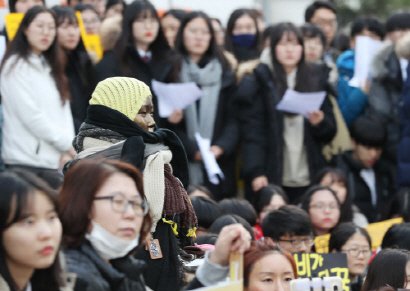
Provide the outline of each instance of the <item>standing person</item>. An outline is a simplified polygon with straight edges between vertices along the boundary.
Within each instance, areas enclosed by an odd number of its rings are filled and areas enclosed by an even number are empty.
[[[329,253],[345,253],[347,257],[347,261],[349,272],[351,291],[360,291],[362,286],[369,260],[372,253],[371,246],[371,240],[369,235],[365,229],[358,227],[352,223],[342,223],[337,228],[332,231],[329,241]]]
[[[8,3],[8,7],[10,11],[10,13],[21,13],[25,14],[28,10],[34,6],[45,6],[45,4],[44,0],[30,0],[26,1],[22,0],[9,0]]]
[[[24,171],[7,171],[0,174],[0,237],[1,241],[0,248],[0,290],[7,291],[38,290],[59,291],[67,282],[63,281],[58,253],[60,245],[62,230],[62,226],[57,214],[57,205],[56,196],[52,189],[43,181],[31,173]],[[71,290],[67,288],[63,290]]]
[[[339,74],[339,80],[337,86],[339,94],[338,97],[338,103],[348,128],[360,115],[363,115],[369,96],[370,79],[367,79],[365,84],[360,84],[360,87],[354,87],[349,85],[349,81],[353,78],[355,67],[355,46],[357,37],[366,36],[378,41],[382,41],[385,35],[385,31],[383,23],[375,17],[361,17],[354,20],[351,27],[350,40],[351,47],[352,48],[342,53],[337,60],[337,66]]]
[[[60,56],[56,33],[56,18],[54,12],[40,6],[35,6],[26,13],[17,32],[15,37],[9,46],[2,61],[1,72],[1,93],[4,118],[2,148],[2,157],[6,165],[10,167],[22,167],[35,171],[46,169],[57,170],[64,161],[74,156],[71,142],[74,136],[74,129],[70,106],[70,96],[67,79],[64,75],[64,69]]]
[[[91,5],[87,4],[81,4],[83,3],[75,5],[75,9],[76,11],[80,11],[86,33],[87,34],[99,34],[99,30],[101,23],[102,22],[97,10]]]
[[[165,37],[169,45],[172,49],[175,49],[175,40],[178,33],[181,22],[186,15],[187,14],[184,10],[178,9],[171,9],[165,13],[161,19],[161,26]]]
[[[85,287],[84,291],[146,291],[146,286],[142,274],[145,263],[131,258],[137,247],[142,248],[149,235],[151,219],[148,213],[149,208],[144,193],[141,173],[132,165],[118,161],[106,161],[84,160],[75,165],[68,171],[59,198],[59,209],[63,230],[63,243],[68,270],[76,274],[78,283]]]
[[[305,63],[304,55],[303,38],[298,28],[290,23],[281,23],[276,25],[271,35],[271,46],[270,53],[263,57],[259,66],[255,69],[254,74],[244,79],[238,89],[237,100],[241,108],[239,116],[241,123],[241,134],[243,138],[243,174],[245,179],[247,199],[253,200],[253,191],[257,191],[270,183],[274,183],[283,187],[292,203],[304,193],[310,184],[314,174],[327,163],[321,152],[321,146],[332,140],[336,132],[335,121],[331,103],[326,96],[320,109],[309,113],[309,118],[305,118],[301,115],[287,113],[275,109],[287,89],[293,89],[299,92],[307,92],[324,91],[328,90],[327,75],[327,67]]]
[[[332,3],[325,1],[316,1],[308,6],[305,12],[305,22],[314,24],[321,28],[325,34],[326,38],[326,44],[324,54],[324,58],[325,62],[331,62],[335,63],[340,54],[340,51],[333,47],[332,43],[336,33],[337,29],[337,13],[335,8]]]
[[[184,116],[181,122],[171,127],[177,134],[184,145],[189,162],[190,172],[190,185],[204,184],[211,192],[217,200],[234,196],[236,192],[235,165],[235,151],[238,140],[239,131],[232,107],[232,98],[235,88],[235,76],[217,46],[210,19],[207,15],[201,12],[191,12],[184,18],[176,39],[176,50],[182,54],[183,58],[180,73],[180,79],[184,82],[195,82],[201,87],[203,94],[199,102],[189,105],[184,111]],[[214,155],[226,179],[221,179],[218,185],[212,184],[208,179],[204,166],[201,153],[194,134],[199,133],[201,137],[209,139],[211,143],[210,150]]]
[[[105,15],[104,19],[117,16],[122,16],[126,6],[127,6],[124,0],[108,0],[106,4]]]
[[[233,11],[229,18],[226,31],[225,40],[225,47],[227,51],[232,52],[238,61],[238,62],[242,62],[259,58],[261,50],[261,37],[259,32],[256,18],[254,13],[249,9],[238,9]]]
[[[66,64],[65,73],[68,79],[70,92],[72,97],[71,104],[71,109],[73,117],[75,130],[76,134],[77,134],[80,127],[86,118],[88,103],[91,97],[91,94],[94,88],[94,83],[93,79],[94,73],[94,68],[90,58],[81,39],[80,30],[75,12],[72,8],[65,6],[56,6],[51,9],[57,14],[57,36],[58,42],[65,54],[66,58]]]
[[[225,41],[224,43],[226,51],[233,54],[236,59],[235,65],[238,82],[242,79],[243,76],[251,73],[259,63],[259,59],[263,45],[262,40],[262,34],[258,29],[258,25],[255,13],[249,9],[236,9],[230,16],[227,26],[225,36]]]
[[[309,188],[306,192],[302,198],[301,207],[304,210],[309,214],[315,235],[318,236],[326,234],[331,232],[333,228],[339,224],[340,220],[340,216],[341,206],[335,192],[328,187],[315,185]]]
[[[401,138],[398,147],[397,163],[398,167],[397,171],[398,177],[398,184],[399,188],[405,187],[410,188],[410,119],[410,78],[407,77],[403,85],[403,88],[400,100],[400,120]],[[399,57],[405,59],[410,60],[410,32],[406,36],[399,40],[396,46],[396,52]],[[410,76],[410,67],[408,64],[407,69],[407,75]]]
[[[143,172],[144,186],[144,191],[151,208],[150,213],[152,219],[150,243],[155,244],[162,253],[162,259],[144,249],[138,252],[137,257],[147,262],[147,267],[144,273],[144,278],[151,289],[160,291],[171,290],[178,290],[182,282],[182,268],[178,256],[180,248],[193,245],[193,239],[197,225],[197,219],[185,190],[188,185],[188,165],[184,148],[181,142],[175,133],[167,129],[157,128],[153,117],[154,108],[152,101],[152,95],[147,85],[136,79],[124,77],[112,77],[100,82],[93,93],[87,113],[87,117],[73,143],[77,152],[76,159],[66,164],[67,169],[83,158],[94,159],[104,158],[127,161],[139,168]]]
[[[407,72],[408,60],[401,58],[399,59],[395,52],[395,47],[397,43],[410,29],[410,12],[400,11],[393,13],[387,20],[385,26],[386,32],[386,38],[392,41],[386,43],[374,56],[371,66],[371,74],[372,80],[369,91],[368,105],[367,109],[369,114],[377,114],[387,129],[387,138],[385,150],[381,158],[395,165],[397,164],[397,149],[401,134],[400,131],[400,121],[399,110],[400,98],[403,88],[403,83],[407,76]]]
[[[179,79],[175,66],[178,60],[177,55],[172,51],[167,42],[162,31],[157,13],[153,5],[148,1],[135,1],[126,7],[123,18],[121,35],[115,47],[112,51],[105,52],[103,58],[96,66],[96,81],[98,82],[110,77],[121,76],[132,77],[142,81],[150,87],[153,79],[162,82],[175,82]],[[181,113],[180,110],[169,118],[169,122],[175,122],[175,117],[179,122]],[[159,125],[160,121],[158,110],[154,110],[154,119]],[[154,93],[153,98],[154,107],[158,108],[157,100]]]

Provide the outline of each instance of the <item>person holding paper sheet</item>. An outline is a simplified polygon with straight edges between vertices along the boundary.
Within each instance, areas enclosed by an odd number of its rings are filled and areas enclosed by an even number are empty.
[[[121,76],[131,77],[140,80],[146,84],[151,88],[152,79],[162,82],[168,83],[177,82],[179,78],[176,65],[180,59],[176,53],[172,51],[168,44],[161,27],[160,21],[154,6],[148,1],[134,1],[124,9],[121,35],[112,51],[105,51],[102,59],[96,66],[96,83],[110,77]],[[182,111],[176,110],[173,115],[167,121],[174,122],[179,122],[182,117]],[[158,110],[154,110],[154,119],[161,128],[162,122],[158,114]],[[155,108],[158,108],[157,96],[153,94],[153,103]]]
[[[370,80],[367,80],[365,84],[359,84],[359,87],[354,87],[349,84],[349,81],[353,78],[355,67],[355,50],[354,52],[357,37],[364,36],[381,41],[385,35],[384,25],[377,19],[373,17],[361,17],[354,20],[351,29],[350,40],[352,49],[345,51],[337,60],[337,66],[339,74],[339,79],[337,87],[339,92],[338,103],[343,116],[348,127],[361,115],[363,114],[366,106],[369,92]],[[370,50],[373,48],[367,48]]]
[[[239,136],[238,125],[234,116],[235,112],[232,102],[232,98],[235,88],[235,76],[224,56],[217,46],[211,22],[208,16],[201,12],[191,12],[184,18],[176,39],[176,50],[182,54],[183,58],[180,73],[181,82],[195,82],[201,89],[203,94],[200,100],[188,106],[184,111],[184,117],[180,123],[170,126],[177,134],[183,143],[187,153],[190,167],[190,184],[196,185],[203,184],[211,190],[216,200],[234,196],[236,192],[235,163],[235,151]],[[202,138],[210,141],[210,149],[226,179],[220,179],[218,185],[211,183],[205,170],[200,149],[195,136],[198,132]]]
[[[400,129],[399,113],[400,97],[403,88],[403,84],[407,77],[407,71],[408,61],[403,58],[399,58],[394,50],[397,43],[410,29],[410,12],[406,11],[396,11],[387,19],[385,27],[387,32],[386,37],[392,42],[387,42],[376,54],[373,60],[371,68],[371,74],[373,79],[369,91],[369,97],[367,111],[371,114],[378,114],[387,128],[388,133],[386,146],[382,158],[395,165],[397,164],[397,149],[401,134]]]
[[[326,164],[320,146],[332,140],[336,132],[335,120],[330,100],[326,96],[319,110],[311,112],[308,119],[300,115],[291,114],[274,109],[288,88],[301,92],[307,92],[328,91],[329,87],[327,80],[327,68],[322,65],[309,64],[305,63],[304,54],[303,40],[300,30],[294,25],[290,23],[280,23],[274,27],[271,37],[271,47],[261,55],[261,63],[255,70],[253,75],[244,78],[238,90],[237,101],[241,108],[240,117],[243,142],[243,173],[246,183],[246,198],[252,201],[253,193],[269,183],[273,183],[284,187],[287,194],[292,202],[304,193],[317,171]]]

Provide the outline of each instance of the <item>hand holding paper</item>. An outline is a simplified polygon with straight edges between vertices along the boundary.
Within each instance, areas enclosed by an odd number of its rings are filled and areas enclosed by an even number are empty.
[[[158,104],[159,116],[162,118],[166,118],[172,115],[175,109],[183,110],[189,105],[193,103],[197,100],[202,96],[202,92],[194,82],[184,83],[172,83],[168,84],[157,81],[153,79],[152,82],[152,88],[158,99]]]
[[[277,104],[276,109],[282,111],[298,114],[302,114],[309,119],[309,114],[319,110],[326,96],[326,92],[325,91],[305,93],[301,93],[290,89],[287,89],[281,101]]]
[[[218,176],[223,179],[225,179],[224,175],[219,166],[216,160],[214,155],[210,150],[210,140],[205,138],[202,138],[199,133],[195,133],[195,137],[200,150],[205,167],[208,177],[209,181],[215,185],[219,184],[219,181]]]

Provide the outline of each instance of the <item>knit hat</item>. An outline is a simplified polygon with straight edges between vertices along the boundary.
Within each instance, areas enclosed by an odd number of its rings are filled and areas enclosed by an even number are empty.
[[[145,83],[134,78],[122,77],[111,77],[99,82],[93,93],[90,101],[90,105],[102,105],[118,111],[125,115],[133,121],[142,105],[148,96],[152,96],[150,89]]]

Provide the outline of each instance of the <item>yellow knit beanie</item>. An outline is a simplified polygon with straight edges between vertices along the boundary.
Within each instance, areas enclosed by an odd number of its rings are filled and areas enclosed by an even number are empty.
[[[98,84],[93,93],[90,101],[90,105],[102,105],[118,111],[126,115],[129,119],[134,120],[139,110],[147,97],[152,96],[150,89],[145,83],[134,78],[122,77],[114,77],[112,78],[108,78],[98,83]]]

